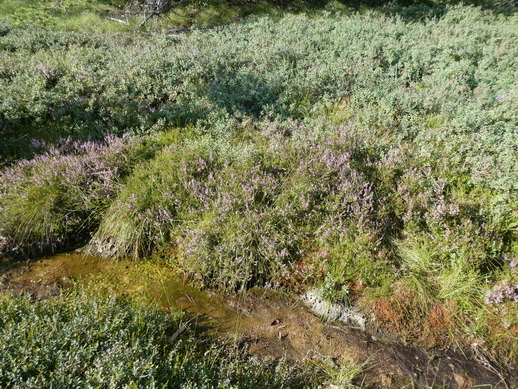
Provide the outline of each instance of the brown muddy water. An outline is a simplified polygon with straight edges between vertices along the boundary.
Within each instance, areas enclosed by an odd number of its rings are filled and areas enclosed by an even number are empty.
[[[224,338],[247,343],[252,353],[295,360],[320,361],[334,364],[338,369],[342,366],[362,367],[355,380],[359,387],[382,388],[518,388],[516,379],[468,351],[442,351],[426,350],[403,345],[372,331],[364,330],[338,322],[325,321],[316,315],[296,296],[290,296],[273,290],[256,288],[240,295],[226,296],[198,289],[189,284],[186,277],[165,263],[153,261],[132,262],[85,256],[78,253],[57,254],[37,261],[15,263],[4,260],[0,265],[0,289],[17,293],[28,293],[37,299],[50,298],[59,294],[60,290],[77,283],[89,288],[110,288],[120,293],[140,296],[144,299],[157,303],[165,309],[180,309],[185,311],[193,324]]]

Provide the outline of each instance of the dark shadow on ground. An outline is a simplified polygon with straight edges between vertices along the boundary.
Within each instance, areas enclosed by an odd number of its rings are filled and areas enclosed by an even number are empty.
[[[200,12],[205,8],[224,9],[230,7],[239,7],[241,16],[276,16],[268,13],[273,9],[278,9],[280,14],[289,13],[305,13],[310,14],[322,11],[339,11],[360,12],[368,10],[392,16],[398,15],[406,21],[411,22],[431,18],[439,18],[445,15],[449,6],[462,4],[481,7],[497,14],[512,15],[516,13],[516,0],[467,0],[463,1],[457,0],[448,1],[434,0],[315,0],[214,0],[206,2],[199,0],[190,0],[184,7],[191,7],[191,12],[196,13],[195,8]]]

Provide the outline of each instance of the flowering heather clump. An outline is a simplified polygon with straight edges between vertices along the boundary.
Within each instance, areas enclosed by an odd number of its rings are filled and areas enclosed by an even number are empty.
[[[77,142],[70,139],[62,140],[56,147],[48,147],[44,144],[35,142],[34,146],[47,150],[32,159],[20,161],[0,173],[0,212],[3,216],[0,225],[0,234],[7,236],[17,244],[35,251],[55,249],[63,245],[83,240],[88,232],[98,224],[101,214],[119,187],[120,178],[129,172],[134,162],[130,156],[136,142],[125,138],[108,136],[102,141]]]
[[[509,303],[515,306],[515,310],[518,305],[518,282],[514,282],[506,280],[504,280],[494,286],[491,290],[487,291],[485,296],[484,301],[487,305],[495,306],[496,309],[501,311],[504,315],[508,313],[506,309],[500,307],[504,304]],[[511,319],[516,321],[516,315]]]
[[[514,275],[514,274],[518,275],[518,258],[516,257],[510,257],[504,254],[503,257],[504,261],[507,262],[509,267],[510,273]]]
[[[186,213],[194,213],[203,211],[206,198],[212,194],[211,183],[213,179],[212,171],[217,161],[210,154],[198,149],[173,145],[165,149],[154,159],[136,169],[107,212],[90,246],[91,251],[114,257],[140,257],[148,255],[163,246],[168,247],[174,236],[178,223]]]
[[[156,159],[136,170],[107,213],[91,245],[92,251],[107,255],[140,257],[159,252],[176,252],[179,261],[184,268],[219,286],[235,287],[288,279],[286,272],[294,262],[302,260],[307,246],[316,245],[321,249],[335,252],[335,262],[346,257],[353,261],[360,257],[373,263],[385,238],[387,218],[381,195],[376,186],[376,168],[368,151],[357,138],[341,127],[331,129],[317,138],[309,127],[295,126],[289,129],[269,127],[251,154],[230,156],[215,143],[210,146],[177,144],[165,149]],[[362,267],[357,260],[357,269]]]
[[[109,209],[90,246],[93,252],[119,257],[141,257],[155,253],[174,256],[185,269],[211,283],[232,288],[259,283],[271,283],[290,278],[286,273],[295,265],[320,252],[326,252],[325,266],[329,276],[339,284],[355,278],[377,285],[380,274],[390,274],[391,279],[397,279],[399,266],[407,266],[393,249],[394,242],[406,236],[424,244],[423,251],[432,253],[430,263],[443,263],[445,271],[439,293],[443,296],[459,295],[460,291],[455,285],[461,274],[470,274],[464,278],[477,282],[477,272],[498,257],[509,238],[505,228],[509,207],[504,201],[500,212],[492,212],[492,204],[480,204],[475,196],[454,188],[450,178],[441,176],[443,171],[424,166],[422,158],[414,155],[413,147],[398,147],[381,154],[353,132],[352,125],[316,129],[301,124],[265,124],[263,131],[254,134],[254,141],[243,145],[248,152],[242,153],[223,147],[219,140],[181,142],[167,147],[153,160],[136,169]],[[439,281],[429,279],[434,286]]]
[[[512,282],[505,280],[500,283],[494,286],[491,290],[486,293],[485,298],[485,303],[489,305],[497,305],[502,303],[509,302],[518,303],[518,282]]]
[[[203,280],[230,287],[267,283],[286,270],[286,265],[300,255],[299,251],[302,243],[303,233],[294,226],[293,217],[297,210],[290,204],[286,205],[277,203],[277,195],[282,189],[282,181],[285,176],[285,172],[266,165],[268,161],[265,157],[263,161],[254,160],[226,165],[219,171],[214,173],[215,190],[213,195],[204,202],[203,214],[197,217],[192,212],[182,227],[183,265],[196,272],[204,275]]]

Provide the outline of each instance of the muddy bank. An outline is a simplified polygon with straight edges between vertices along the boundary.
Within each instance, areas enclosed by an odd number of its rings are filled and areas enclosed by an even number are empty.
[[[518,387],[518,381],[507,372],[500,371],[471,350],[452,350],[445,352],[408,347],[376,333],[345,325],[339,322],[325,322],[311,312],[300,299],[271,290],[253,289],[244,294],[226,298],[194,288],[178,273],[168,266],[158,262],[132,263],[128,261],[114,261],[93,257],[86,257],[75,254],[62,254],[32,262],[2,262],[0,272],[0,288],[18,293],[29,293],[35,298],[50,298],[77,281],[94,288],[111,287],[121,293],[136,294],[160,304],[164,309],[179,308],[187,311],[193,324],[203,330],[210,331],[224,337],[249,344],[252,352],[257,354],[311,361],[323,361],[339,366],[361,366],[361,370],[355,379],[358,386],[374,388],[428,388],[432,387],[463,388],[483,387],[502,388]]]
[[[395,342],[381,335],[344,325],[338,322],[326,323],[313,314],[299,301],[273,292],[255,290],[240,299],[230,300],[236,310],[243,313],[239,330],[240,336],[245,337],[252,343],[251,350],[262,355],[287,356],[296,359],[316,359],[323,358],[332,361],[338,365],[347,363],[363,367],[355,382],[363,387],[382,388],[425,388],[436,387],[459,388],[488,387],[500,388],[510,387],[503,381],[505,373],[497,370],[489,364],[485,365],[477,356],[470,352],[453,351],[441,352],[410,347]]]

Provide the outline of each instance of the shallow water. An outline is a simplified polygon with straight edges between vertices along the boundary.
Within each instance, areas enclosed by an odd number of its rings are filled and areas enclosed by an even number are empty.
[[[0,271],[9,279],[3,283],[9,285],[11,290],[18,291],[27,291],[39,297],[48,297],[56,293],[59,289],[68,287],[75,283],[94,288],[108,288],[124,294],[140,295],[144,299],[156,303],[164,309],[178,308],[186,311],[194,315],[202,315],[206,318],[214,317],[224,321],[232,320],[236,315],[236,311],[231,308],[222,296],[203,291],[190,285],[182,274],[162,262],[154,261],[133,262],[128,260],[114,260],[107,258],[88,256],[75,252],[58,254],[29,262],[4,263]]]

